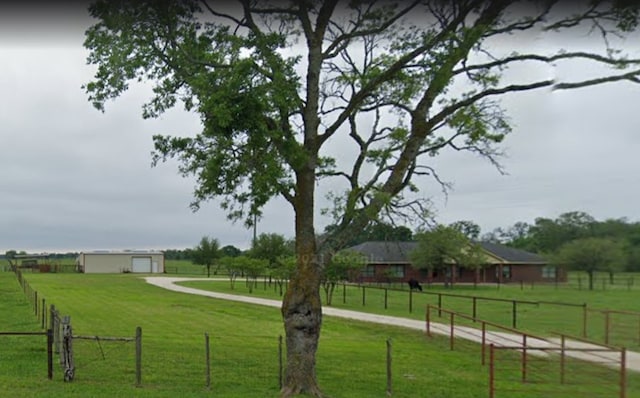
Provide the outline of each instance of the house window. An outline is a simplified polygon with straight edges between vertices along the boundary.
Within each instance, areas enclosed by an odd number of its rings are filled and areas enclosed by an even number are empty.
[[[501,267],[502,269],[502,280],[510,279],[511,277],[511,269],[510,265],[504,265]],[[500,272],[500,266],[496,266],[496,277],[499,278],[500,276],[499,272]]]
[[[542,269],[542,277],[544,278],[555,279],[557,274],[557,270],[555,266],[544,266]]]
[[[390,265],[388,269],[389,276],[401,278],[405,276],[405,269],[404,265]]]
[[[362,271],[362,276],[365,277],[374,277],[375,275],[375,268],[377,268],[373,265],[367,265]]]

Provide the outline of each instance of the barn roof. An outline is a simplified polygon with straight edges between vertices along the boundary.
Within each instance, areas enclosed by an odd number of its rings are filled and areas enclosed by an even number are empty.
[[[81,252],[81,254],[96,255],[112,255],[116,254],[121,255],[123,254],[128,255],[156,255],[163,254],[163,251],[151,250],[96,250],[92,251],[87,251]]]

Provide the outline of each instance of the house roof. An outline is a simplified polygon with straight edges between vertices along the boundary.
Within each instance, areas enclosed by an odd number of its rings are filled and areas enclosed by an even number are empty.
[[[486,251],[508,263],[516,263],[539,264],[545,264],[548,262],[543,258],[536,254],[522,250],[495,243],[478,241],[477,243]]]
[[[409,253],[417,246],[417,242],[393,241],[368,241],[352,247],[349,250],[357,251],[365,255],[368,263],[406,263],[410,262],[409,257]]]
[[[359,252],[365,255],[368,264],[380,263],[389,264],[410,263],[409,254],[417,246],[417,242],[413,241],[409,242],[393,241],[370,241],[348,248],[351,250]],[[490,255],[506,263],[513,264],[545,264],[547,263],[543,258],[536,254],[498,244],[487,242],[476,242]]]

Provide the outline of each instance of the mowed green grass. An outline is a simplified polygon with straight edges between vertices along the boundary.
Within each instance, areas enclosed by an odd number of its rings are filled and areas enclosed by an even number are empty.
[[[279,309],[247,305],[167,291],[147,284],[136,275],[24,274],[30,285],[64,314],[71,315],[74,334],[86,336],[133,336],[136,327],[141,326],[143,335],[143,387],[135,387],[134,344],[75,340],[76,381],[63,384],[60,368],[56,365],[54,381],[46,380],[44,337],[1,337],[12,344],[3,344],[0,366],[0,387],[7,397],[194,397],[209,396],[232,397],[276,397],[278,393],[278,337],[283,334]],[[386,340],[391,339],[393,350],[394,397],[484,397],[487,393],[487,369],[481,367],[478,348],[469,343],[468,348],[450,352],[445,339],[427,338],[421,332],[326,317],[324,321],[317,361],[319,383],[329,397],[365,397],[386,396]],[[0,277],[3,330],[39,330],[39,324],[12,273],[1,273]],[[205,390],[204,332],[211,335],[212,391]]]
[[[191,275],[196,276],[206,276],[207,271],[205,266],[194,264],[189,260],[165,260],[165,272],[168,274]],[[214,272],[215,267],[211,267],[211,272]]]
[[[514,321],[514,300],[539,304],[516,303],[515,320],[516,328],[542,337],[560,333],[584,338],[584,311],[583,304],[587,304],[586,338],[605,343],[605,328],[604,315],[600,312],[590,310],[603,309],[630,311],[640,311],[640,290],[582,290],[557,288],[552,285],[521,286],[516,284],[498,286],[492,285],[477,286],[459,285],[447,290],[441,286],[424,287],[424,292],[414,292],[410,295],[405,286],[397,285],[393,290],[374,286],[364,287],[353,285],[339,285],[333,293],[332,307],[425,320],[427,304],[470,316],[474,314],[472,297],[477,297],[475,307],[475,318],[512,328]],[[180,283],[187,286],[228,293],[247,294],[265,298],[280,299],[280,291],[274,284],[270,285],[260,278],[254,285],[251,294],[245,279],[238,279],[233,290],[229,281],[194,281]],[[609,344],[640,350],[640,315],[611,315],[609,330]],[[438,312],[432,310],[430,314],[432,320],[438,322],[450,322],[450,313],[442,312],[438,318]],[[470,325],[475,324],[461,317],[455,322]],[[481,298],[498,299],[505,301],[485,300]],[[323,300],[327,301],[323,292]]]
[[[143,381],[141,387],[135,387],[134,343],[116,343],[75,340],[76,380],[72,383],[62,383],[60,368],[56,366],[54,382],[47,380],[43,337],[11,337],[11,344],[3,344],[0,359],[0,386],[5,396],[18,397],[195,397],[209,396],[232,397],[278,397],[278,336],[283,334],[279,309],[248,305],[167,291],[147,284],[137,275],[36,274],[24,274],[30,285],[64,314],[71,315],[75,335],[133,336],[137,325],[143,329]],[[386,397],[386,341],[391,338],[393,357],[393,397],[488,397],[488,368],[480,366],[480,346],[462,341],[456,342],[456,351],[450,351],[448,339],[426,338],[422,332],[325,317],[317,360],[319,382],[328,397]],[[38,330],[39,324],[12,273],[0,273],[2,311],[0,321],[12,330]],[[502,389],[519,391],[506,395],[527,398],[540,397],[540,390],[517,383],[518,365],[502,369],[504,382],[497,384]],[[204,332],[211,336],[212,386],[210,391],[205,389]],[[584,382],[582,387],[572,386],[562,396],[588,397],[595,387]],[[616,380],[605,380],[596,367],[589,365],[589,371],[601,376],[598,382],[607,391],[615,391]],[[640,397],[638,377],[630,374],[628,397]],[[545,371],[558,362],[541,362],[539,368]],[[213,286],[228,286],[225,282],[207,283]],[[519,356],[507,354],[507,358],[512,361]]]

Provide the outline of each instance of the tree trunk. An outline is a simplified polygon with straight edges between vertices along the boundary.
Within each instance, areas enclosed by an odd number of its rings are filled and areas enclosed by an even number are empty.
[[[286,336],[287,362],[282,396],[287,397],[297,394],[304,393],[314,396],[321,396],[316,377],[315,357],[317,349],[322,320],[321,302],[319,288],[319,281],[316,261],[302,260],[307,263],[300,268],[292,280],[283,300],[282,312]]]
[[[314,226],[314,200],[315,178],[313,167],[298,173],[297,180],[297,190],[294,205],[295,209],[297,266],[284,297],[281,311],[284,321],[286,340],[286,365],[283,388],[281,392],[282,398],[302,393],[317,397],[323,396],[317,384],[316,371],[316,355],[322,320],[321,298],[320,293],[321,269],[321,262],[316,250],[316,240]]]

